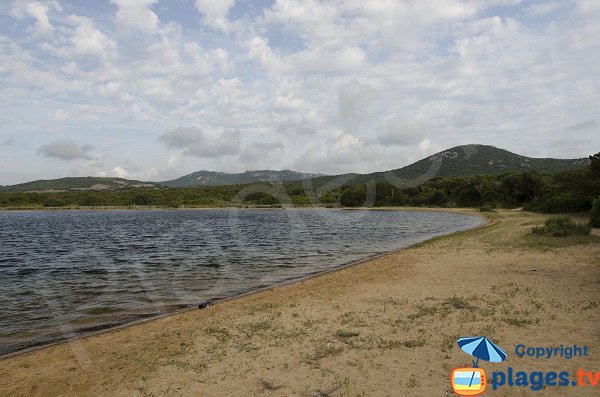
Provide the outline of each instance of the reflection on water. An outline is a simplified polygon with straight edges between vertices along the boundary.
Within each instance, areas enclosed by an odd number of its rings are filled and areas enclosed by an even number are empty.
[[[429,238],[473,227],[482,223],[482,219],[458,214],[435,212],[315,210],[250,210],[221,209],[217,210],[137,211],[0,212],[0,354],[102,328],[182,308],[209,299],[228,297],[330,269],[380,253],[401,248]]]

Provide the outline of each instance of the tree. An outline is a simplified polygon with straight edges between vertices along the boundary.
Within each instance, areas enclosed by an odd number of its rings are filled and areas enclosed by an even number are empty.
[[[347,207],[358,207],[362,205],[366,200],[366,189],[362,186],[353,186],[344,189],[340,195],[340,205]]]
[[[148,194],[142,193],[137,193],[132,199],[132,204],[135,205],[150,205],[151,203],[151,198]]]
[[[600,178],[600,152],[593,155],[590,155],[589,158],[591,162],[590,166],[591,170],[592,176]]]
[[[592,208],[590,223],[590,226],[597,228],[600,228],[600,197],[593,201]]]

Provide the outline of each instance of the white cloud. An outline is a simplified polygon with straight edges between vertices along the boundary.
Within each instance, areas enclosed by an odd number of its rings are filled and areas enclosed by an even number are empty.
[[[408,146],[416,144],[420,142],[424,139],[424,132],[418,125],[411,121],[398,117],[393,117],[387,121],[387,127],[384,133],[379,135],[379,140],[382,144],[389,145],[395,145]]]
[[[269,46],[267,40],[259,36],[255,36],[248,42],[248,54],[249,58],[258,61],[268,72],[281,72],[283,68],[283,61]]]
[[[342,87],[339,94],[339,109],[341,117],[351,122],[356,125],[365,121],[369,117],[371,105],[377,94],[376,90],[370,85],[361,83],[355,80],[352,80]]]
[[[61,109],[57,109],[56,111],[52,113],[52,117],[57,121],[62,121],[66,120],[67,116],[67,114]]]
[[[300,73],[327,73],[331,74],[356,72],[365,66],[366,55],[362,49],[356,46],[346,47],[337,49],[319,48],[311,48],[291,56],[286,60]]]
[[[155,31],[158,27],[159,19],[155,13],[150,9],[154,4],[158,3],[158,0],[111,0],[111,3],[116,4],[118,8],[116,16],[118,22],[121,26],[147,33]]]
[[[195,0],[196,9],[203,15],[203,23],[207,26],[219,31],[227,32],[230,27],[230,23],[228,19],[229,10],[235,5],[235,0]]]
[[[127,178],[130,174],[130,173],[126,171],[123,167],[119,166],[115,166],[114,168],[113,166],[113,173],[118,177],[123,178]]]
[[[302,137],[304,136],[309,137],[316,134],[317,130],[315,126],[311,124],[307,119],[302,119],[297,121],[287,121],[283,122],[277,126],[277,133],[289,136],[296,137]]]
[[[71,54],[82,56],[93,56],[105,61],[111,58],[114,58],[116,54],[117,42],[109,37],[101,31],[95,28],[93,21],[89,18],[85,17],[72,15],[68,18],[77,25],[72,37],[70,39],[72,46],[65,54],[67,56]]]
[[[280,141],[266,141],[264,142],[254,142],[245,147],[240,154],[240,160],[249,165],[250,168],[263,168],[263,164],[267,164],[275,158],[277,161],[284,153],[284,144]]]
[[[118,166],[135,178],[169,178],[199,169],[241,171],[245,168],[296,168],[316,172],[366,172],[400,167],[430,152],[464,143],[493,144],[519,153],[545,156],[580,157],[599,144],[597,107],[600,80],[596,71],[600,58],[600,9],[593,0],[560,3],[468,0],[417,1],[311,0],[278,0],[272,3],[245,1],[236,10],[234,1],[160,2],[153,0],[114,0],[115,7],[88,7],[83,17],[71,3],[63,9],[57,1],[17,0],[0,12],[6,23],[0,26],[0,124],[6,127],[0,143],[14,136],[19,145],[0,145],[0,158],[9,159],[17,171],[6,171],[7,179],[39,172],[53,176],[70,172],[67,163],[51,162],[35,149],[58,135],[69,142],[88,142],[109,158],[86,152],[76,173],[113,174]],[[576,133],[579,144],[557,144]],[[195,25],[181,15],[189,13],[203,21]],[[169,165],[171,155],[186,163]],[[174,130],[178,125],[202,127]],[[140,171],[123,163],[128,158]],[[270,149],[259,143],[277,144]]]
[[[221,133],[215,134],[206,134],[201,129],[194,127],[180,127],[160,136],[159,140],[163,142],[170,148],[181,149],[185,155],[189,155],[204,158],[219,157],[239,154],[240,149],[241,139],[241,132],[226,130]]]
[[[51,22],[48,14],[52,11],[62,11],[62,8],[58,1],[53,0],[40,2],[36,1],[25,1],[20,0],[12,2],[11,15],[19,19],[27,17],[31,17],[36,20],[35,31],[41,35],[51,35],[54,31],[54,27]]]
[[[40,146],[37,153],[46,157],[50,157],[68,161],[73,160],[84,159],[88,160],[92,158],[89,153],[93,148],[91,145],[84,145],[80,146],[69,140],[61,140]]]

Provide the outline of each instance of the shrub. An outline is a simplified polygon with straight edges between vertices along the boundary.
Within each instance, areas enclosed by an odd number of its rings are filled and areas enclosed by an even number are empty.
[[[152,200],[150,196],[147,194],[143,193],[139,193],[135,195],[134,195],[131,201],[131,204],[144,206],[145,205],[150,205]]]
[[[532,233],[540,235],[544,235],[556,237],[564,237],[576,235],[590,235],[591,227],[590,225],[575,223],[571,219],[562,217],[551,217],[545,221],[544,226],[541,226],[532,228]]]
[[[577,212],[585,209],[585,204],[578,200],[572,193],[559,193],[543,199],[536,205],[536,209],[540,210],[544,212],[553,213]]]
[[[366,198],[366,190],[362,187],[352,187],[344,189],[341,193],[340,198],[340,204],[345,207],[359,207],[365,204]]]
[[[494,211],[495,205],[492,203],[485,203],[480,207],[480,211],[483,212],[496,212]]]
[[[49,197],[42,202],[43,207],[49,208],[54,207],[63,207],[67,205],[67,203],[63,200],[59,198]]]
[[[596,228],[600,228],[600,197],[594,200],[592,206],[591,217],[589,225]]]

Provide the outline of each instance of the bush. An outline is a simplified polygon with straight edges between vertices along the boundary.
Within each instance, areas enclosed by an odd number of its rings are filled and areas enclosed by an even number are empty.
[[[340,195],[340,204],[345,207],[360,207],[365,203],[366,199],[366,189],[360,186],[358,187],[345,188]]]
[[[145,206],[150,205],[152,200],[151,197],[147,194],[143,193],[139,193],[139,194],[134,195],[131,201],[131,204],[136,205]]]
[[[480,212],[494,212],[495,206],[493,203],[485,203],[479,208]]]
[[[576,212],[585,210],[585,205],[582,201],[577,199],[573,194],[561,192],[555,195],[542,199],[540,203],[538,203],[534,208],[543,212],[552,213],[559,213]]]
[[[545,221],[544,226],[536,227],[532,228],[532,233],[540,235],[544,235],[556,237],[564,237],[576,235],[590,235],[591,227],[590,225],[575,223],[571,219],[562,217],[551,217]]]
[[[279,203],[278,199],[269,193],[265,192],[254,192],[247,195],[244,201],[245,203],[249,203],[259,205],[275,205]]]
[[[63,207],[67,205],[67,203],[63,200],[59,198],[51,197],[47,197],[42,203],[43,207],[49,208],[56,207]]]
[[[594,200],[592,206],[591,217],[589,225],[596,228],[600,228],[600,197]]]

